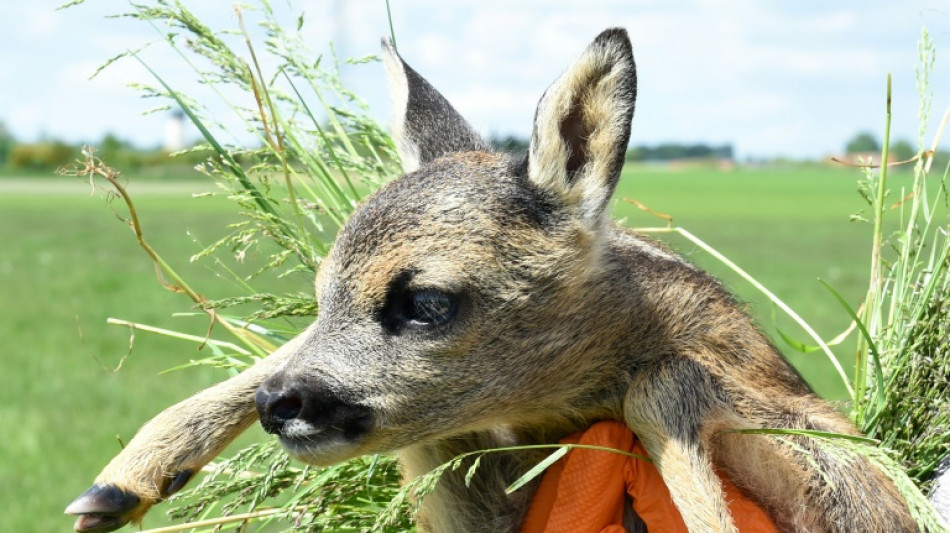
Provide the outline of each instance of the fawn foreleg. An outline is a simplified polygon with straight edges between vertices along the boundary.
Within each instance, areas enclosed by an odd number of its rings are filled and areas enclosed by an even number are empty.
[[[142,427],[133,438],[96,478],[93,486],[73,502],[65,512],[80,516],[75,525],[76,531],[110,531],[130,522],[138,522],[151,506],[180,489],[190,478],[215,457],[258,418],[255,402],[255,392],[258,386],[273,373],[282,362],[302,345],[307,334],[305,331],[237,376],[202,391],[164,410]]]
[[[694,532],[737,532],[731,517],[721,483],[713,468],[708,443],[708,429],[719,425],[714,422],[728,412],[724,395],[701,365],[686,358],[661,361],[637,374],[628,389],[624,403],[624,420],[641,440],[668,487],[674,503],[680,512],[688,529]]]

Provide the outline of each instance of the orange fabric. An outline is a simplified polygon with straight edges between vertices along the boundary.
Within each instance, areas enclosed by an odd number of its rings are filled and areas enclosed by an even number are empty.
[[[651,532],[688,532],[657,469],[651,462],[615,453],[586,449],[574,449],[547,470],[533,499],[521,528],[521,533],[626,533],[622,525],[626,493],[633,499],[633,507]],[[602,421],[581,432],[566,437],[561,443],[600,446],[647,456],[646,450],[625,425],[616,421]],[[741,533],[777,533],[777,528],[762,508],[747,498],[728,480],[720,476],[734,522]]]

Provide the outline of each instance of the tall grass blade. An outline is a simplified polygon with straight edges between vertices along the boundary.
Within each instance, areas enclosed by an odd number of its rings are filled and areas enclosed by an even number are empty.
[[[179,94],[143,60],[136,53],[129,53],[165,88],[169,96],[174,99],[192,123],[196,127],[218,156],[225,162],[226,168],[231,171],[241,184],[251,195],[261,210],[279,219],[280,218],[266,199],[247,177],[242,168],[234,159],[230,153],[222,147],[201,120]]]
[[[824,280],[818,281],[831,293],[854,322],[868,346],[869,356],[874,368],[874,374],[875,386],[873,392],[875,401],[871,406],[871,414],[869,420],[875,420],[880,414],[886,400],[885,395],[884,372],[881,361],[881,356],[875,341],[857,314],[840,294]],[[860,426],[865,422],[868,406],[864,397],[854,397],[855,418]],[[853,390],[858,391],[865,390],[866,386],[856,382]]]
[[[569,447],[563,447],[556,450],[521,476],[506,489],[506,494],[511,494],[524,486],[543,473],[547,468],[566,455],[569,451]]]

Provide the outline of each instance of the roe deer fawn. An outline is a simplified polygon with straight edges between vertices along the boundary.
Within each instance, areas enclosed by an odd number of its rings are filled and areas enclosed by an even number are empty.
[[[636,71],[627,32],[613,28],[600,34],[539,101],[527,156],[495,153],[431,85],[405,63],[386,40],[382,49],[398,121],[394,131],[406,174],[369,197],[350,217],[315,279],[320,316],[306,331],[246,372],[167,409],[146,425],[67,512],[80,515],[76,530],[109,530],[140,518],[150,506],[176,490],[257,417],[294,457],[311,464],[329,464],[363,454],[396,451],[407,476],[416,476],[466,451],[520,444],[551,443],[600,419],[623,420],[647,448],[691,532],[735,531],[714,466],[762,505],[784,531],[916,531],[907,506],[892,482],[867,460],[830,453],[811,437],[789,436],[784,440],[730,431],[753,428],[794,428],[854,434],[858,432],[846,418],[816,396],[718,281],[658,244],[610,223],[607,211],[623,165],[636,96]],[[539,453],[509,452],[486,455],[468,488],[461,472],[447,472],[421,508],[420,526],[437,532],[517,531],[532,494],[532,485],[509,496],[504,489],[540,459]]]

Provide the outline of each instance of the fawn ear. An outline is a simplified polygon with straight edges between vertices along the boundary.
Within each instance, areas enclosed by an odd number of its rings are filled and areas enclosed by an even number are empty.
[[[383,37],[382,42],[382,53],[394,114],[393,135],[405,172],[414,171],[422,165],[451,152],[490,150],[489,144],[483,140],[442,95],[414,70],[402,60],[390,39]]]
[[[576,208],[585,222],[592,226],[601,222],[620,175],[628,142],[636,95],[636,69],[629,37],[624,29],[608,29],[599,35],[561,77],[550,86],[538,103],[528,157],[528,175],[530,180],[542,189],[552,192],[566,204]]]

